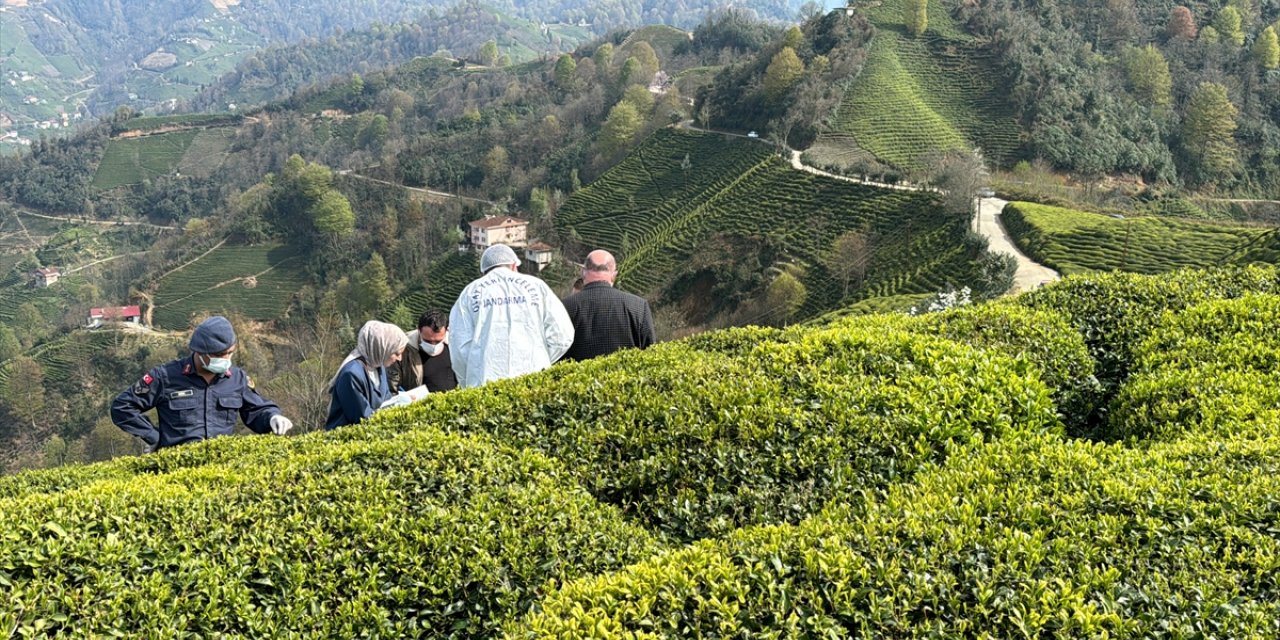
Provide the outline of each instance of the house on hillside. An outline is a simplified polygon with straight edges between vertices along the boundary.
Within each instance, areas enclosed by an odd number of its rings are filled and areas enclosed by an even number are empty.
[[[96,328],[108,322],[114,322],[140,324],[142,319],[140,307],[135,305],[117,307],[95,308],[90,309],[88,328]]]
[[[547,244],[540,241],[536,241],[525,248],[525,261],[530,264],[536,265],[537,271],[541,271],[553,262],[555,255],[555,248]]]
[[[496,216],[488,215],[481,219],[471,221],[469,239],[473,249],[482,251],[492,245],[501,243],[518,248],[524,247],[528,244],[527,231],[529,221],[509,216]]]
[[[37,287],[46,288],[56,283],[61,275],[60,270],[56,267],[42,267],[34,271],[34,276]]]

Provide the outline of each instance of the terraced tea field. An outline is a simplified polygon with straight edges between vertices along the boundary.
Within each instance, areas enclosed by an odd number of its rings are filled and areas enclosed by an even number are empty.
[[[810,296],[803,313],[813,315],[840,306],[845,291],[821,264],[821,258],[838,234],[855,229],[867,231],[875,238],[864,288],[850,292],[851,299],[937,291],[952,283],[964,282],[973,275],[973,265],[960,240],[965,222],[940,215],[933,194],[871,187],[793,170],[773,155],[767,146],[714,134],[665,129],[656,132],[617,166],[595,182],[573,195],[557,213],[557,223],[565,234],[575,233],[587,246],[608,248],[621,258],[619,280],[623,287],[657,297],[676,273],[709,238],[721,233],[774,238],[788,255],[807,266],[805,281]]]
[[[93,185],[99,189],[106,190],[125,185],[138,183],[145,179],[173,173],[199,132],[193,130],[135,138],[115,139],[110,142],[94,176]]]
[[[158,327],[175,330],[187,329],[193,317],[207,313],[222,313],[234,310],[248,317],[265,321],[279,318],[287,309],[295,292],[308,282],[302,265],[305,258],[294,249],[284,245],[273,244],[250,246],[223,246],[161,279],[156,287],[153,323]]]
[[[932,32],[916,39],[889,28],[881,28],[870,45],[866,65],[846,93],[831,130],[823,133],[813,147],[818,156],[838,158],[862,149],[900,170],[917,170],[923,167],[922,160],[930,151],[981,147],[989,162],[1000,166],[1012,158],[1019,147],[1019,127],[1000,91],[1001,82],[995,77],[990,53],[971,39],[943,37]]]
[[[408,288],[393,300],[380,315],[383,320],[405,322],[403,318],[393,317],[398,314],[412,317],[411,322],[416,321],[417,316],[428,309],[437,309],[448,313],[463,288],[479,275],[479,263],[478,254],[453,252],[431,266],[426,277],[415,286]]]
[[[1064,275],[1114,270],[1151,274],[1161,273],[1184,267],[1207,267],[1255,261],[1274,262],[1277,256],[1275,230],[1225,223],[1154,217],[1135,217],[1120,219],[1107,215],[1023,202],[1009,203],[1002,214],[1003,223],[1021,249],[1035,260],[1058,270]]]

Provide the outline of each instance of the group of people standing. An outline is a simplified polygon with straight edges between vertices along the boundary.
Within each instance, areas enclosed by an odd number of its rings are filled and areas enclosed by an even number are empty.
[[[380,409],[408,404],[430,393],[480,386],[484,383],[541,371],[560,359],[584,360],[627,348],[646,348],[656,341],[651,309],[646,300],[615,288],[617,261],[608,251],[598,250],[587,255],[582,274],[583,288],[562,302],[542,279],[518,272],[521,262],[509,245],[497,244],[485,249],[480,262],[481,277],[465,286],[448,315],[431,309],[419,317],[416,330],[410,333],[393,324],[370,320],[358,331],[355,346],[329,383],[330,407],[324,428],[331,429],[360,422]],[[141,439],[151,450],[231,434],[238,416],[254,432],[282,435],[293,426],[276,404],[257,394],[251,378],[231,362],[237,340],[228,320],[214,315],[196,328],[189,343],[191,355],[152,369],[138,383],[121,393],[111,405],[112,420],[123,430]],[[155,408],[158,426],[143,414]]]

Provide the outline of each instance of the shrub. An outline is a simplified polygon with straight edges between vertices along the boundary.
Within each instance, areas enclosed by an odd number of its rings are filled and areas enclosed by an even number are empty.
[[[411,421],[489,433],[516,445],[536,448],[565,462],[598,499],[619,506],[658,531],[686,540],[726,533],[748,523],[798,522],[834,499],[857,501],[855,494],[909,479],[922,464],[944,458],[952,446],[1016,431],[1057,428],[1048,394],[1028,365],[943,340],[888,331],[840,330],[800,333],[791,344],[758,341],[759,330],[741,330],[730,336],[751,336],[728,349],[742,357],[701,352],[676,343],[552,369],[540,375],[489,385],[480,390],[442,395],[417,410]]]
[[[1168,312],[1179,312],[1190,306],[1211,300],[1237,298],[1250,293],[1266,293],[1280,290],[1280,275],[1272,266],[1250,266],[1205,270],[1181,270],[1155,277],[1119,273],[1070,278],[1027,294],[1017,299],[1020,305],[1061,313],[1081,333],[1097,364],[1097,375],[1109,395],[1128,374],[1134,350]]]
[[[509,638],[639,637],[648,638],[771,637],[1179,638],[1196,637],[1275,637],[1280,631],[1280,594],[1275,577],[1280,544],[1275,535],[1274,497],[1280,490],[1280,439],[1236,440],[1224,444],[1178,443],[1144,451],[1040,434],[1000,440],[968,455],[952,455],[946,467],[920,475],[917,485],[896,487],[886,499],[854,515],[833,510],[799,525],[747,528],[721,541],[705,541],[608,575],[581,579],[546,597],[540,610],[507,629]]]
[[[560,466],[535,453],[514,451],[485,441],[424,430],[392,436],[381,425],[349,430],[358,438],[304,438],[306,452],[197,467],[167,473],[101,481],[59,494],[27,496],[0,501],[0,586],[6,604],[0,608],[0,626],[20,636],[48,635],[153,637],[264,636],[353,637],[489,637],[502,620],[525,611],[549,584],[623,566],[652,554],[659,548],[645,531],[622,521],[617,511],[599,505],[565,477]],[[269,439],[226,439],[209,445],[252,443],[265,452],[275,448]]]
[[[1111,427],[1116,437],[1169,440],[1192,434],[1228,436],[1237,433],[1272,433],[1280,422],[1280,334],[1275,330],[1280,321],[1280,296],[1258,295],[1233,300],[1204,303],[1177,315],[1170,314],[1135,351],[1135,374],[1124,384],[1116,398]]]

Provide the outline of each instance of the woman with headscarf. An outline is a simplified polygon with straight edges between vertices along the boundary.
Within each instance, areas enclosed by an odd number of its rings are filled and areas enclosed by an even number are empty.
[[[358,423],[371,415],[395,393],[388,383],[387,368],[398,362],[408,341],[406,333],[396,325],[370,320],[358,331],[356,348],[346,357],[334,378],[330,380],[331,403],[325,428],[329,430],[342,426]]]

